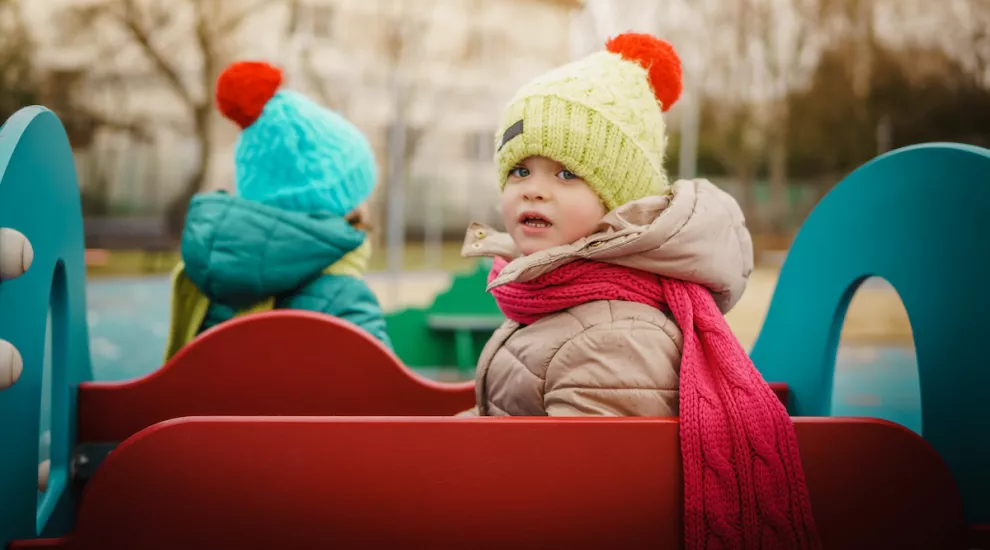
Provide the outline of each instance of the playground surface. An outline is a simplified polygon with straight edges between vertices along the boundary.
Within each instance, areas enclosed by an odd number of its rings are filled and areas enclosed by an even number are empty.
[[[884,407],[884,417],[913,428],[920,425],[919,394],[915,358],[906,315],[896,294],[883,280],[869,280],[858,292],[849,310],[837,359],[834,402],[837,414],[852,416],[875,415],[877,407]],[[167,276],[107,277],[91,279],[88,284],[88,318],[94,373],[97,380],[123,380],[140,376],[159,367],[168,327],[169,281]],[[425,306],[449,284],[450,274],[442,272],[408,272],[394,278],[385,273],[371,274],[366,278],[388,312],[406,306]],[[761,326],[776,280],[776,270],[759,268],[754,274],[749,288],[741,301],[727,317],[733,330],[747,349],[751,347]],[[438,372],[433,369],[417,369],[424,376],[438,378]]]

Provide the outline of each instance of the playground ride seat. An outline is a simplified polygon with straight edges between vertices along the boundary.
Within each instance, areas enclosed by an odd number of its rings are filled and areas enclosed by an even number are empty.
[[[409,369],[376,339],[352,323],[318,313],[292,310],[278,310],[235,318],[204,332],[159,369],[137,379],[120,382],[88,382],[78,385],[78,442],[74,454],[76,480],[86,481],[112,449],[130,436],[156,423],[186,416],[263,415],[310,416],[451,416],[475,405],[474,382],[440,383],[421,377]],[[771,385],[786,405],[786,384]]]
[[[471,407],[475,401],[471,384],[439,384],[413,375],[373,339],[346,322],[305,312],[272,312],[254,317],[254,328],[238,320],[217,328],[175,356],[167,366],[145,378],[114,384],[92,383],[85,304],[85,255],[79,194],[72,154],[62,125],[51,111],[38,106],[20,110],[0,129],[0,312],[0,418],[9,419],[0,424],[0,498],[5,513],[0,514],[0,549],[11,539],[62,531],[73,520],[78,487],[117,443],[154,422],[188,414],[448,414]],[[41,435],[42,407],[51,412],[50,432]],[[50,437],[50,457],[41,457],[39,438]],[[43,377],[51,377],[51,394],[42,398]],[[280,346],[266,345],[281,337]]]
[[[81,442],[119,442],[155,423],[185,416],[262,415],[317,416],[450,416],[475,405],[474,382],[440,383],[416,375],[374,337],[347,321],[308,311],[279,310],[240,317],[219,325],[201,335],[158,370],[140,378],[121,382],[87,382],[79,385],[78,433]],[[787,385],[771,384],[780,398],[786,403]]]
[[[443,384],[419,376],[406,367],[374,337],[347,321],[309,311],[279,310],[239,317],[210,329],[181,350],[160,369],[138,379],[121,382],[90,382],[79,385],[79,440],[86,442],[119,442],[153,424],[177,417],[199,415],[291,415],[301,416],[364,415],[450,415],[474,406],[473,383]]]
[[[450,416],[475,405],[474,382],[441,383],[419,376],[401,363],[397,357],[367,332],[346,321],[318,313],[295,310],[278,310],[239,317],[207,330],[168,361],[163,367],[137,379],[119,382],[85,382],[78,387],[78,440],[73,457],[74,479],[85,482],[118,444],[142,429],[162,421],[185,416],[244,415],[328,416],[341,415],[367,415]]]
[[[378,548],[481,549],[491,548],[646,549],[682,547],[682,485],[677,419],[503,419],[195,417],[159,423],[126,440],[108,459],[88,484],[74,529],[63,538],[15,541],[10,549],[102,550],[111,548],[184,549],[334,548],[338,550]],[[801,419],[794,419],[816,522],[826,549],[965,550],[970,536],[952,475],[930,445],[908,429],[880,419]]]
[[[0,227],[19,230],[34,247],[33,264],[18,278],[0,281],[0,339],[7,341],[11,384],[0,392],[0,439],[8,451],[0,455],[0,547],[17,538],[13,547],[106,548],[121,543],[137,548],[216,547],[243,540],[241,547],[313,546],[333,539],[334,546],[366,547],[390,541],[407,548],[430,540],[432,548],[487,545],[573,542],[572,548],[679,541],[680,480],[675,419],[266,418],[255,415],[449,414],[474,403],[470,383],[454,386],[419,380],[373,340],[340,321],[279,311],[236,320],[202,336],[157,373],[121,384],[92,384],[85,316],[85,269],[78,190],[65,132],[52,112],[33,106],[14,115],[0,131]],[[900,293],[912,323],[920,373],[924,440],[904,428],[879,420],[795,418],[817,522],[829,548],[990,548],[990,479],[984,473],[990,454],[990,417],[980,394],[990,383],[990,370],[974,368],[987,330],[990,294],[976,292],[990,267],[985,248],[990,197],[990,150],[952,144],[931,144],[894,151],[866,164],[840,183],[810,215],[785,263],[764,329],[751,355],[766,379],[786,385],[791,414],[829,417],[835,352],[844,312],[859,283],[869,275],[884,276]],[[38,447],[47,310],[51,319],[51,458],[42,490]],[[80,471],[78,442],[123,441],[86,486],[80,509],[70,483]],[[290,345],[268,347],[275,329]],[[324,342],[344,345],[346,362]],[[532,505],[518,493],[541,491]],[[536,456],[555,470],[532,468]],[[404,401],[396,395],[410,392],[422,397]],[[187,418],[195,414],[252,416]],[[16,207],[44,203],[44,209]]]

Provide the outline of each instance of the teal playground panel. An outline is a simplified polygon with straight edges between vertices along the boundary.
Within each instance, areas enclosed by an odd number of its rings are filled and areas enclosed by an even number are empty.
[[[908,147],[880,156],[851,173],[816,206],[797,235],[782,268],[768,313],[750,356],[767,380],[789,384],[792,416],[831,416],[834,364],[844,315],[858,286],[870,276],[883,277],[897,290],[904,304],[913,330],[921,392],[922,425],[914,429],[932,444],[955,474],[970,522],[990,523],[990,412],[984,398],[990,386],[990,366],[985,345],[989,337],[990,293],[983,291],[990,269],[990,150],[952,143],[936,143]]]
[[[977,396],[990,385],[990,371],[980,345],[987,337],[990,296],[980,291],[990,263],[986,238],[990,233],[990,150],[955,144],[929,144],[893,151],[868,163],[844,179],[813,211],[788,254],[764,327],[751,355],[767,381],[789,384],[790,408],[794,416],[830,416],[835,355],[844,314],[856,287],[870,275],[885,277],[901,295],[914,330],[921,387],[922,425],[916,428],[949,465],[963,499],[969,523],[990,524],[990,476],[984,475],[990,460],[990,411],[978,405]],[[32,106],[15,114],[0,130],[0,227],[20,231],[33,245],[34,259],[26,274],[0,282],[0,338],[18,350],[25,366],[19,380],[0,392],[0,504],[0,549],[13,540],[64,533],[74,520],[77,496],[70,474],[70,458],[76,443],[78,385],[92,379],[86,322],[84,252],[80,203],[70,147],[60,121],[47,109]],[[42,461],[43,402],[50,402],[50,471],[46,491],[38,491],[38,465]],[[50,364],[50,395],[43,394],[46,364]]]
[[[76,407],[75,392],[78,383],[91,379],[86,320],[84,250],[80,199],[70,144],[61,123],[53,113],[41,107],[29,107],[13,115],[0,130],[0,227],[14,229],[25,235],[33,247],[33,261],[24,275],[0,283],[0,337],[17,349],[23,360],[23,371],[18,380],[0,393],[0,472],[0,500],[3,512],[0,516],[0,547],[11,539],[38,536],[49,525],[58,529],[52,515],[71,507],[69,473],[70,453],[75,444]],[[50,427],[50,470],[46,491],[39,491],[42,401],[49,405],[46,416]],[[50,394],[42,398],[46,354],[50,359]]]

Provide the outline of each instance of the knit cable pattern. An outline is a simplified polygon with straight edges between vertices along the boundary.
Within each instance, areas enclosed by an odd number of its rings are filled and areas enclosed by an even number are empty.
[[[508,141],[496,154],[500,185],[504,185],[509,170],[526,157],[539,155],[551,158],[566,165],[596,191],[610,209],[642,197],[663,192],[669,185],[663,162],[667,141],[665,124],[660,106],[648,82],[646,69],[613,53],[599,52],[578,61],[553,70],[522,87],[504,113],[496,137],[497,142],[509,126],[523,120],[523,133]]]
[[[549,314],[595,300],[626,300],[669,309],[684,334],[680,379],[680,437],[684,476],[685,544],[686,550],[820,550],[821,544],[814,521],[793,425],[786,411],[732,333],[709,291],[697,284],[659,277],[640,270],[580,259],[530,281],[507,283],[491,291],[506,317],[528,325]],[[496,257],[489,279],[493,280],[508,262]]]

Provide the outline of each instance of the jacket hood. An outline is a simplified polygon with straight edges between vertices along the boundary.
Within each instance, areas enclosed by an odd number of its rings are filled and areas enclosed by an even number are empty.
[[[364,243],[365,233],[355,229],[344,219],[336,216],[298,213],[247,200],[221,192],[195,196],[190,205],[182,238],[181,254],[187,276],[210,299],[234,305],[250,304],[300,287]]]

